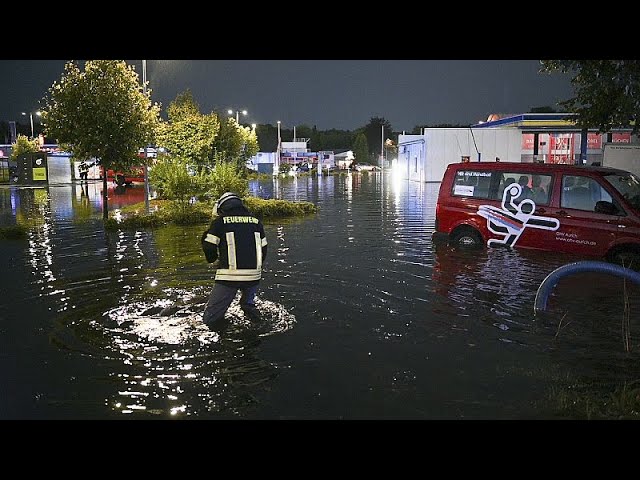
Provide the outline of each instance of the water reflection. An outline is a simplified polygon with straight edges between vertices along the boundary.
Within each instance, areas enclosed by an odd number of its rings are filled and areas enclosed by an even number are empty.
[[[113,355],[122,361],[123,373],[113,373],[121,385],[117,393],[109,403],[115,411],[125,414],[144,412],[148,414],[162,414],[168,412],[173,416],[201,416],[207,412],[229,415],[242,415],[242,409],[252,403],[250,396],[242,392],[248,386],[254,387],[274,378],[277,367],[260,359],[258,355],[261,338],[288,330],[293,327],[296,319],[279,305],[258,298],[256,304],[263,314],[264,320],[260,326],[252,325],[243,315],[237,299],[230,305],[229,314],[232,318],[229,330],[222,337],[208,330],[201,320],[207,297],[196,300],[187,292],[181,292],[182,302],[174,309],[172,300],[157,301],[150,307],[145,303],[123,305],[105,313],[104,318],[92,323],[93,327],[111,341],[107,348],[113,349]],[[162,307],[160,314],[151,314],[155,307]],[[132,376],[130,367],[134,368],[137,373]]]
[[[251,190],[263,197],[310,201],[319,206],[317,214],[301,220],[265,224],[270,251],[257,301],[266,321],[254,327],[245,319],[236,299],[230,308],[231,326],[222,337],[205,329],[200,318],[216,272],[203,258],[198,239],[205,225],[105,232],[102,223],[102,185],[98,182],[34,189],[0,188],[1,220],[6,226],[16,222],[29,227],[27,240],[3,242],[2,259],[11,275],[0,276],[0,286],[7,300],[0,305],[0,347],[8,360],[3,367],[12,389],[0,405],[5,418],[403,418],[546,418],[552,416],[544,402],[551,389],[568,387],[577,382],[601,385],[638,377],[638,346],[633,334],[631,351],[624,351],[621,330],[625,307],[632,312],[631,333],[637,331],[638,287],[617,278],[583,275],[563,279],[552,294],[544,317],[532,314],[538,284],[556,267],[582,258],[558,254],[495,248],[472,251],[431,244],[438,184],[418,184],[379,174],[273,178],[251,183]],[[123,192],[109,191],[110,209],[142,201],[142,190],[133,186]]]

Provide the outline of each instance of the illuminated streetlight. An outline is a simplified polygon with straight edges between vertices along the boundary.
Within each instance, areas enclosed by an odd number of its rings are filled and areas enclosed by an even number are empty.
[[[236,118],[236,123],[239,123],[239,114],[241,113],[245,116],[248,114],[247,110],[243,110],[241,111],[235,110],[235,114]],[[234,110],[230,109],[229,108],[228,113],[229,115],[233,115],[234,111]]]
[[[35,137],[34,133],[34,129],[33,114],[31,111],[29,114],[30,120],[31,130],[31,134],[32,132],[31,138],[33,138]],[[40,111],[36,111],[35,113],[37,116],[41,116],[42,115]],[[27,115],[26,112],[21,112],[22,115],[25,116]]]

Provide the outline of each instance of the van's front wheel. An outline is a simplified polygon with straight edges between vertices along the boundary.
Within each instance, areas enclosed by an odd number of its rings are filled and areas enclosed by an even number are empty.
[[[479,232],[474,229],[470,228],[464,228],[454,233],[451,238],[450,243],[453,247],[476,248],[482,246],[482,238]]]

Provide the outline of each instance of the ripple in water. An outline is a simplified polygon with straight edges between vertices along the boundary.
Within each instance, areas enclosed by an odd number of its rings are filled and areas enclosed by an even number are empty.
[[[99,324],[100,328],[119,334],[132,333],[145,340],[165,344],[186,344],[192,341],[208,344],[220,341],[221,335],[211,331],[202,321],[202,313],[206,304],[206,299],[201,297],[195,301],[175,302],[169,299],[159,299],[153,305],[143,302],[132,302],[109,310],[103,315],[110,321]],[[255,303],[262,315],[262,321],[256,325],[252,324],[244,315],[240,307],[238,294],[225,314],[231,319],[229,326],[221,337],[233,337],[244,330],[254,330],[258,336],[265,337],[292,329],[296,322],[295,316],[287,311],[283,305],[256,297]]]

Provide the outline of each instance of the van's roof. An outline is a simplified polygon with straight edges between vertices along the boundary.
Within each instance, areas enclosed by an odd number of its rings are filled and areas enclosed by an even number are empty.
[[[539,172],[578,171],[578,170],[603,174],[624,173],[630,173],[627,171],[608,167],[588,165],[562,164],[524,162],[460,162],[447,165],[447,169],[488,170],[505,170],[535,172]]]

